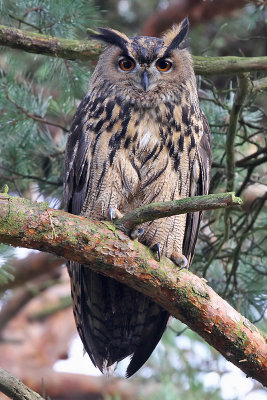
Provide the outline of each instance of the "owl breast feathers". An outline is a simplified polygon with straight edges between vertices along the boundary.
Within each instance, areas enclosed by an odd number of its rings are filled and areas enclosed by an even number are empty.
[[[94,38],[103,41],[108,45],[99,60],[91,79],[88,92],[78,108],[73,121],[66,148],[64,198],[67,211],[95,219],[105,219],[117,213],[126,213],[148,203],[180,199],[190,196],[208,194],[211,158],[209,126],[199,106],[196,83],[190,54],[183,44],[189,26],[187,18],[160,38],[146,37],[129,38],[118,31],[101,28]],[[88,267],[69,261],[68,268],[71,280],[74,314],[78,331],[84,346],[92,361],[102,372],[110,373],[119,361],[131,354],[131,359],[125,375],[130,376],[140,368],[151,354],[164,332],[169,316],[165,310],[144,295],[114,280],[91,271]],[[138,240],[161,254],[170,258],[179,266],[191,266],[201,218],[201,213],[174,216],[143,224],[140,228]]]

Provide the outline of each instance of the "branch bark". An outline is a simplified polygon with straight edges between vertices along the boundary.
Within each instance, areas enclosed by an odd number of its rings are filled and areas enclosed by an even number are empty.
[[[137,241],[133,241],[108,221],[93,221],[80,216],[72,215],[59,210],[49,209],[47,203],[32,203],[27,200],[0,194],[0,240],[4,243],[47,251],[89,266],[95,271],[111,277],[145,294],[161,305],[172,315],[186,324],[200,335],[230,361],[236,365],[247,374],[267,386],[267,348],[266,341],[258,329],[207,286],[204,280],[185,270],[179,272],[172,262],[166,258],[157,263],[152,252]]]
[[[14,400],[45,400],[45,399],[22,383],[19,379],[15,377],[5,370],[1,368],[0,369],[0,391],[1,391],[9,397]]]
[[[74,40],[59,38],[28,31],[24,31],[16,28],[0,25],[0,45],[22,50],[32,53],[47,55],[64,59],[79,60],[97,60],[103,50],[103,46],[96,41],[88,40]],[[267,69],[267,57],[249,57],[251,58],[230,56],[224,57],[207,57],[193,56],[194,69],[196,74],[202,75],[225,74],[232,74],[244,72],[263,71]]]
[[[142,223],[165,217],[173,216],[174,215],[195,212],[201,210],[207,210],[231,207],[234,206],[242,205],[242,200],[235,196],[233,192],[228,193],[212,194],[211,195],[197,196],[183,199],[176,201],[170,201],[162,203],[153,203],[139,208],[119,219],[115,223],[116,227],[129,235],[131,230]]]
[[[34,371],[23,371],[21,379],[36,392],[42,393],[45,389],[46,399],[82,400],[118,399],[118,395],[121,400],[136,400],[150,396],[157,393],[160,385],[154,382],[141,386],[132,381],[111,377],[107,380],[105,376],[93,376],[52,371],[52,368],[39,368]],[[3,370],[6,377],[7,371],[0,369],[0,381]],[[20,400],[28,400],[28,398],[20,397]]]

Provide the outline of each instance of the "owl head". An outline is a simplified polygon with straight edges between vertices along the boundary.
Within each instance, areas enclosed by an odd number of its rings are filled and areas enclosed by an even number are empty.
[[[160,38],[140,36],[129,38],[124,34],[112,29],[104,28],[98,28],[99,34],[90,35],[92,38],[103,41],[109,46],[104,52],[100,58],[96,70],[97,74],[117,87],[125,91],[133,90],[137,94],[143,96],[147,96],[153,93],[165,92],[170,90],[194,76],[191,57],[188,51],[183,45],[184,40],[188,32],[189,26],[188,18],[185,18],[179,25],[175,25]]]

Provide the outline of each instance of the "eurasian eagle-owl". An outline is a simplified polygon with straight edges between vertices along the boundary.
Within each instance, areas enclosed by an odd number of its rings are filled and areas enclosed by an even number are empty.
[[[116,30],[100,28],[95,38],[109,45],[100,57],[91,79],[88,92],[78,108],[73,121],[66,149],[64,198],[67,211],[95,219],[104,219],[125,213],[152,202],[160,202],[179,199],[195,195],[202,195],[208,193],[211,154],[209,128],[205,117],[199,106],[196,83],[190,54],[183,44],[189,26],[187,18],[159,38],[138,36],[131,39]],[[109,371],[119,361],[129,355],[133,356],[125,373],[128,377],[135,373],[148,359],[164,332],[169,316],[167,311],[140,293],[112,279],[99,274],[75,262],[69,262],[68,268],[71,280],[74,314],[78,331],[84,346],[92,361],[102,372]],[[179,266],[190,266],[194,251],[200,224],[201,212],[170,217],[143,224],[139,232],[138,240],[173,260]]]

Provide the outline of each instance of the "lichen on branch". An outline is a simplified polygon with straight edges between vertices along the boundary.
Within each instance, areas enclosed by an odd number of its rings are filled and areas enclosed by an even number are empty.
[[[98,272],[113,278],[150,297],[164,308],[172,315],[186,324],[201,336],[227,359],[236,365],[247,374],[267,386],[267,347],[265,339],[257,328],[235,310],[209,287],[204,280],[186,270],[179,271],[169,259],[165,258],[158,262],[153,252],[137,241],[132,241],[112,223],[105,221],[95,221],[61,211],[48,208],[48,204],[38,203],[32,203],[28,200],[10,197],[6,194],[0,194],[0,242],[50,252],[78,262],[89,267]]]
[[[73,40],[54,37],[34,32],[26,31],[11,27],[0,25],[0,45],[22,50],[32,53],[48,55],[53,57],[57,57],[65,59],[78,60],[97,60],[103,49],[102,45],[93,40]],[[237,57],[233,56],[221,57],[209,57],[193,56],[193,61],[195,73],[201,75],[228,74],[232,74],[244,72],[261,71],[267,70],[267,57]]]

